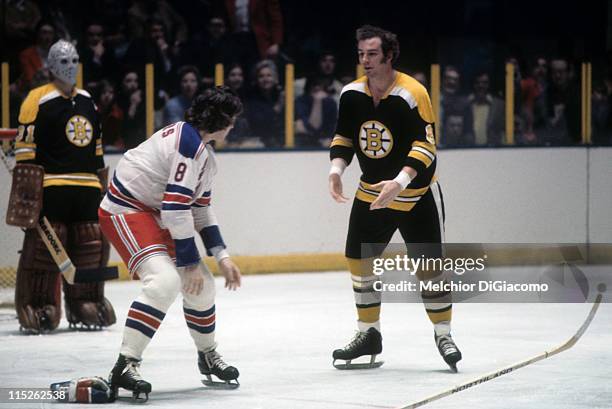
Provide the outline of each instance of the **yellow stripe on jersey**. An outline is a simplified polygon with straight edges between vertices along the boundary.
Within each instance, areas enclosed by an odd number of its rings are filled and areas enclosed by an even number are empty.
[[[96,141],[96,150],[95,155],[98,156],[102,156],[103,154],[102,140],[101,138],[97,138]]]
[[[350,138],[347,138],[336,134],[332,140],[331,145],[331,147],[336,146],[342,146],[350,148],[353,148],[353,144]]]
[[[405,211],[410,211],[427,191],[430,187],[423,187],[425,188],[413,189],[403,189],[398,195],[387,207],[394,210]],[[381,189],[374,189],[371,184],[360,181],[358,189],[356,193],[356,198],[367,203],[372,203],[378,196]],[[431,182],[435,181],[435,179]]]
[[[415,100],[421,118],[426,122],[431,123],[435,122],[432,105],[428,93],[424,86],[411,76],[398,72],[398,77],[395,85],[407,90]]]
[[[427,142],[416,141],[412,143],[412,147],[419,147],[423,148],[427,150],[432,154],[435,155],[436,153],[436,149],[435,145],[432,144]]]
[[[429,187],[422,188],[414,189],[409,188],[402,190],[398,195],[398,197],[410,198],[424,195],[428,191]],[[380,188],[374,188],[373,185],[362,181],[360,181],[359,186],[366,190],[379,192],[383,189]],[[435,176],[431,183],[435,182],[436,179]]]
[[[36,149],[36,144],[32,143],[19,142],[15,142],[15,148],[14,152],[17,163],[18,162],[35,159]]]
[[[56,186],[73,186],[90,187],[102,189],[100,182],[97,175],[90,173],[68,173],[66,174],[45,174],[43,183],[43,187]]]
[[[429,167],[433,161],[431,158],[424,153],[420,151],[413,149],[409,152],[408,156],[418,160],[424,163],[425,167]]]
[[[37,116],[39,108],[39,103],[42,98],[46,95],[52,92],[56,91],[56,87],[51,83],[50,83],[34,89],[30,91],[21,106],[18,121],[22,124],[28,124],[34,122]]]

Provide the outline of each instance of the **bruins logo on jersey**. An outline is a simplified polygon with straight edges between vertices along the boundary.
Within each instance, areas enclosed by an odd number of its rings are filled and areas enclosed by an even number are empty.
[[[381,123],[373,120],[370,120],[363,123],[360,128],[359,140],[360,148],[365,155],[371,158],[378,159],[387,156],[393,147],[393,137],[389,129]]]
[[[65,130],[67,139],[73,144],[79,147],[84,147],[90,144],[93,138],[93,127],[89,120],[85,117],[80,115],[74,115],[67,122]]]

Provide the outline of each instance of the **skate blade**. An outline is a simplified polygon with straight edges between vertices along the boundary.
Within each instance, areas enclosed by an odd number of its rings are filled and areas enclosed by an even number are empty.
[[[239,388],[240,385],[237,379],[228,381],[218,381],[210,379],[202,379],[201,381],[203,385],[207,386],[209,388],[216,389],[231,390]]]
[[[111,402],[114,401],[129,401],[133,403],[142,404],[146,403],[149,399],[149,392],[139,391],[130,391],[126,389],[125,390],[132,393],[132,395],[128,397],[129,396],[119,396],[119,388],[112,388],[112,398]],[[144,394],[144,397],[140,396]]]
[[[343,370],[352,370],[369,369],[373,369],[381,367],[383,365],[384,361],[373,362],[373,358],[372,361],[368,363],[352,363],[350,360],[343,363],[336,363],[336,360],[333,361],[333,365],[336,369]]]

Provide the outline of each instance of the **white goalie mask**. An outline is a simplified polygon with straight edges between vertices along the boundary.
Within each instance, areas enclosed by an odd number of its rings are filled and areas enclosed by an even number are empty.
[[[47,60],[50,72],[58,79],[68,84],[72,85],[76,84],[77,71],[78,71],[79,56],[75,48],[71,43],[64,40],[59,40],[50,47]]]

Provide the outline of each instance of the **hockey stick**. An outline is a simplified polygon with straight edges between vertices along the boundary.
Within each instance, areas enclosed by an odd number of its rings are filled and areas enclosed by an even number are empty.
[[[118,277],[117,271],[110,268],[79,270],[78,271],[72,262],[53,228],[46,217],[42,216],[38,221],[36,228],[38,233],[52,257],[60,272],[69,284],[93,282],[116,278]],[[12,174],[13,170],[2,148],[0,148],[0,158],[4,164],[9,173]]]
[[[453,394],[483,383],[509,373],[526,366],[560,353],[572,347],[579,340],[591,323],[598,309],[602,299],[602,295],[600,292],[596,298],[590,311],[584,322],[574,335],[563,344],[549,351],[546,351],[534,357],[514,364],[472,380],[456,386],[452,388],[428,397],[424,399],[397,409],[411,409],[419,407]]]

